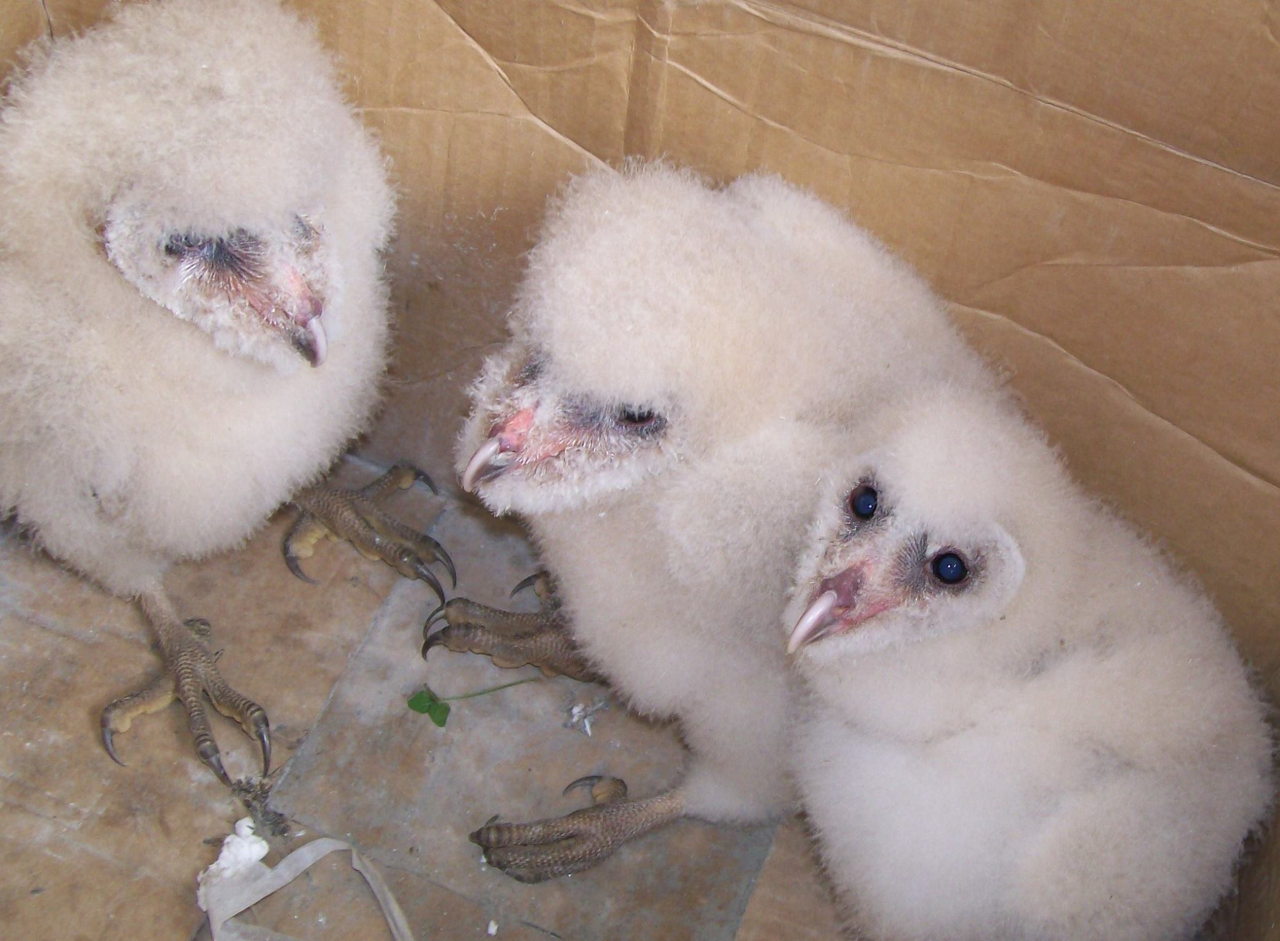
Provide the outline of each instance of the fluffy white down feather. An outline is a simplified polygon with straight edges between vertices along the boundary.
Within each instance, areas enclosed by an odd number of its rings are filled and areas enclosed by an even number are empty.
[[[721,189],[666,165],[633,165],[578,177],[552,208],[510,318],[511,344],[488,362],[473,391],[474,410],[459,443],[459,473],[499,424],[518,412],[529,418],[528,441],[553,442],[557,422],[574,421],[597,437],[571,441],[557,457],[507,469],[477,489],[492,510],[517,512],[526,520],[560,592],[573,635],[587,656],[637,711],[677,718],[692,756],[684,780],[688,813],[712,820],[757,820],[792,805],[785,763],[789,673],[776,629],[788,577],[803,535],[808,495],[819,482],[832,439],[845,433],[861,408],[933,376],[983,383],[982,369],[948,324],[936,299],[911,271],[836,210],[774,176],[748,176]],[[645,435],[614,427],[619,408],[654,412],[665,425]]]
[[[123,596],[153,588],[169,563],[237,546],[296,488],[315,479],[368,420],[376,400],[387,335],[387,304],[379,253],[388,237],[393,207],[383,159],[340,93],[332,66],[310,27],[268,0],[166,0],[123,7],[111,22],[82,36],[48,43],[14,84],[0,120],[0,510],[16,514],[50,552]],[[324,240],[326,361],[315,369],[285,345],[260,343],[143,297],[148,260],[163,232],[287,231],[303,213]]]
[[[873,418],[875,430],[851,441],[841,470],[826,489],[783,623],[790,631],[824,579],[862,565],[861,595],[916,536],[923,555],[955,549],[970,561],[967,583],[954,589],[930,584],[927,567],[898,605],[850,626],[844,623],[798,650],[796,664],[810,694],[798,722],[794,754],[799,788],[828,870],[862,935],[874,941],[1049,941],[1172,941],[1191,937],[1229,887],[1242,842],[1264,816],[1273,795],[1272,744],[1261,702],[1215,609],[1193,582],[1138,533],[1076,487],[1040,434],[1008,403],[988,394],[936,389]],[[847,503],[851,489],[870,479],[879,493],[875,518],[858,521]]]

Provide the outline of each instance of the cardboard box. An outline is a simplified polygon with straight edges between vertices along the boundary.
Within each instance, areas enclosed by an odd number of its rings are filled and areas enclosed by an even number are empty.
[[[602,160],[664,155],[724,180],[753,169],[771,169],[837,203],[921,269],[949,301],[967,336],[1003,369],[1066,454],[1077,477],[1163,541],[1209,589],[1272,698],[1280,698],[1280,163],[1280,11],[1252,2],[943,0],[937,3],[729,0],[669,4],[654,0],[295,0],[341,58],[353,97],[391,155],[402,196],[398,236],[391,262],[399,318],[395,391],[368,452],[400,457],[409,441],[423,461],[443,471],[463,406],[461,389],[503,329],[502,315],[546,198],[571,172]],[[63,34],[94,22],[108,6],[100,0],[0,0],[0,67],[7,71],[19,46],[44,33]],[[1245,873],[1231,938],[1280,940],[1280,844],[1272,837]]]

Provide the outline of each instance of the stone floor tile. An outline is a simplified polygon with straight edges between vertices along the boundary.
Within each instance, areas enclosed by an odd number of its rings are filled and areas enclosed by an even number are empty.
[[[756,884],[734,941],[840,941],[843,937],[834,898],[821,873],[813,847],[801,817],[791,817],[778,827],[775,840]]]
[[[266,928],[287,936],[310,941],[383,941],[392,937],[373,896],[362,877],[350,867],[348,853],[339,852],[322,859],[293,882],[237,918],[241,922]],[[514,941],[547,941],[553,935],[517,921],[502,921],[497,910],[447,890],[418,873],[382,865],[381,874],[401,906],[418,941],[485,941],[492,937]],[[211,941],[207,925],[196,936],[194,941]]]
[[[216,843],[246,811],[195,756],[183,713],[176,705],[140,720],[116,742],[127,769],[111,763],[101,745],[98,720],[104,704],[138,685],[159,669],[147,626],[133,605],[110,597],[37,552],[10,527],[0,537],[0,716],[0,834],[0,934],[37,940],[75,937],[147,939],[189,937],[203,918],[194,903],[195,875],[218,855]],[[280,766],[307,734],[384,598],[400,578],[385,565],[367,561],[346,544],[323,545],[306,565],[318,586],[294,580],[281,561],[279,545],[292,516],[285,512],[242,550],[173,569],[166,585],[182,613],[211,619],[214,646],[225,651],[220,664],[228,681],[263,704],[273,722],[274,764]],[[211,720],[232,777],[259,773],[256,746],[232,723],[211,710]],[[420,527],[429,523],[439,506],[425,489],[396,496],[395,509]],[[377,471],[355,463],[340,473],[363,482]]]
[[[563,786],[580,775],[607,772],[626,778],[634,795],[645,795],[671,783],[678,776],[684,753],[672,729],[632,717],[603,687],[559,678],[542,679],[535,669],[500,670],[483,658],[434,650],[429,665],[416,658],[422,619],[432,602],[419,584],[403,583],[395,588],[333,695],[323,718],[292,760],[273,795],[274,807],[311,828],[353,840],[379,863],[419,875],[485,907],[501,923],[522,923],[572,939],[664,938],[732,939],[772,837],[772,828],[734,829],[684,821],[633,843],[595,870],[535,886],[523,885],[481,865],[480,852],[465,836],[496,811],[509,821],[558,816],[581,805],[581,796],[561,797]],[[453,551],[460,575],[459,593],[492,604],[507,604],[507,589],[534,568],[534,561],[519,535],[468,506],[446,512],[432,532]],[[445,729],[406,708],[406,699],[425,682],[441,697],[483,689],[524,677],[539,678],[534,682],[456,703]],[[591,737],[572,719],[575,704],[595,710]]]

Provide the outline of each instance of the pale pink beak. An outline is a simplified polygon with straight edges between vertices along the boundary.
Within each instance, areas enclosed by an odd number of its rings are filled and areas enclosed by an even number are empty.
[[[252,308],[269,323],[281,324],[297,351],[303,355],[313,367],[319,367],[325,361],[327,354],[327,336],[321,321],[324,308],[323,302],[296,270],[290,266],[284,269],[282,276],[285,289],[280,296],[270,288],[266,293],[251,289],[245,291],[245,298]]]
[[[807,643],[814,639],[817,634],[834,621],[830,614],[839,602],[835,592],[830,590],[822,593],[812,601],[792,630],[788,643],[787,652],[793,654]]]
[[[524,449],[533,420],[535,407],[529,407],[519,411],[491,429],[490,436],[474,453],[462,475],[461,486],[465,492],[474,493],[478,484],[498,476],[514,463],[517,457]]]
[[[864,589],[873,576],[870,565],[864,561],[850,566],[822,580],[814,597],[791,631],[787,648],[788,654],[794,654],[803,647],[826,636],[846,632],[883,612],[898,607],[905,600],[900,593]]]

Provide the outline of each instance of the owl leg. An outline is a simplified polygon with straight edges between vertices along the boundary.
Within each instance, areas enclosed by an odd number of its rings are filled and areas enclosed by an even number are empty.
[[[104,709],[101,720],[103,742],[110,757],[123,766],[114,748],[114,734],[128,731],[134,719],[164,708],[176,699],[186,711],[197,754],[225,785],[231,787],[232,783],[223,766],[219,750],[209,724],[202,696],[207,696],[218,711],[238,722],[247,734],[257,739],[261,747],[264,777],[270,770],[271,747],[268,717],[260,706],[232,689],[222,678],[216,666],[216,658],[207,645],[208,623],[198,619],[180,622],[172,605],[161,590],[141,594],[139,601],[157,636],[166,671],[142,689],[113,702]]]
[[[367,558],[385,561],[405,577],[425,581],[443,602],[444,590],[428,566],[433,562],[441,563],[456,586],[456,571],[448,554],[434,539],[407,526],[383,512],[376,503],[396,490],[408,488],[419,480],[435,491],[435,486],[425,473],[406,463],[398,463],[372,483],[358,490],[339,489],[321,485],[304,489],[291,499],[302,511],[283,541],[283,554],[290,571],[302,580],[314,583],[301,569],[299,560],[310,557],[320,537],[350,541]]]
[[[620,845],[685,816],[683,789],[677,787],[646,799],[628,800],[626,784],[618,778],[591,776],[570,783],[564,793],[580,787],[589,789],[594,804],[563,817],[522,824],[497,823],[495,818],[470,835],[470,840],[484,848],[485,861],[520,882],[535,883],[591,868],[613,853]]]
[[[481,605],[466,599],[456,598],[444,604],[429,616],[424,626],[424,641],[422,653],[425,658],[432,647],[441,646],[456,652],[468,652],[490,656],[495,664],[506,669],[533,664],[549,675],[565,675],[578,680],[593,681],[600,678],[586,662],[573,642],[547,574],[541,571],[517,584],[512,595],[532,584],[541,602],[541,610],[536,613],[509,612]],[[438,620],[444,620],[447,626],[433,634],[428,632]]]

